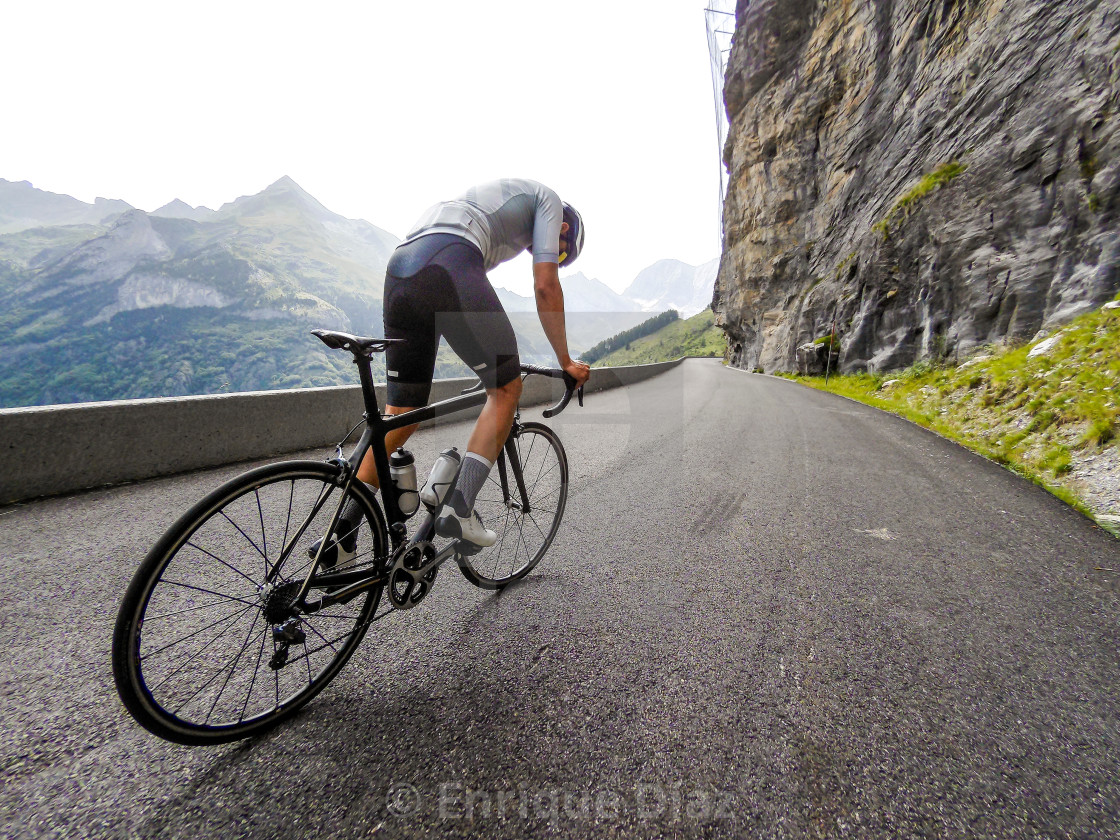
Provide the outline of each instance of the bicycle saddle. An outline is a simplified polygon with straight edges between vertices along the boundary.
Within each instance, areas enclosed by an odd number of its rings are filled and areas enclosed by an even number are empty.
[[[346,350],[356,355],[368,356],[377,352],[383,352],[393,343],[404,343],[406,339],[396,339],[365,337],[338,331],[317,329],[310,331],[331,349],[337,349]]]

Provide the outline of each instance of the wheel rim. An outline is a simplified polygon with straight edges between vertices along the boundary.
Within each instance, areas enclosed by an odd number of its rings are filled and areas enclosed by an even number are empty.
[[[284,608],[312,564],[305,549],[325,532],[340,495],[336,485],[321,474],[286,474],[239,488],[213,506],[171,548],[138,608],[134,674],[142,700],[154,716],[175,729],[189,733],[243,729],[308,700],[334,674],[360,640],[368,614],[376,604],[376,592],[366,591],[352,601],[296,618],[305,639],[287,645],[286,662],[278,668],[269,667],[284,643],[274,639],[272,622],[299,612]],[[356,564],[375,562],[380,542],[364,524],[357,529]],[[280,572],[270,584],[266,579],[285,546],[295,541]]]
[[[550,430],[525,426],[514,442],[522,467],[530,512],[524,513],[512,469],[507,465],[506,470],[510,496],[508,500],[503,497],[500,470],[494,467],[475,501],[475,507],[487,528],[497,531],[498,539],[494,545],[462,560],[464,569],[474,582],[484,586],[500,586],[517,579],[530,571],[551,545],[563,514],[567,491],[567,466],[561,445]]]

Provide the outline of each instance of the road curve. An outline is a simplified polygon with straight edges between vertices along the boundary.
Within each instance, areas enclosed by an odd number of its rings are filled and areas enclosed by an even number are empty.
[[[181,509],[245,465],[0,509],[0,573],[7,585],[0,613],[6,644],[0,710],[0,835],[16,837],[539,837],[1120,837],[1120,702],[1114,689],[1120,659],[1119,542],[1039,488],[903,420],[801,386],[696,360],[637,386],[595,395],[555,420],[572,462],[571,491],[562,535],[534,575],[500,595],[475,590],[449,567],[423,606],[377,624],[343,674],[294,721],[252,742],[213,748],[184,748],[160,742],[133,725],[113,693],[107,653],[117,603],[138,560]],[[441,447],[465,442],[465,425],[423,431],[415,440],[418,462],[428,465]]]

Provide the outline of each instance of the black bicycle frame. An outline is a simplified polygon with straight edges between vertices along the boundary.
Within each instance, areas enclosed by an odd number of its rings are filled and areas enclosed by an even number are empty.
[[[368,357],[356,356],[363,396],[366,426],[356,447],[347,460],[348,476],[342,490],[345,497],[367,452],[372,451],[393,547],[398,547],[404,536],[403,528],[393,528],[409,519],[399,508],[400,493],[392,479],[385,439],[389,433],[397,429],[483,405],[488,397],[482,388],[400,414],[382,416],[372,378],[371,365]],[[517,420],[497,462],[504,501],[509,503],[510,491],[506,461],[511,465],[522,509],[526,514],[531,510],[515,443]],[[367,571],[351,573],[364,579],[359,581],[367,586],[380,578]],[[430,540],[433,523],[429,522],[426,528],[415,536],[415,540]],[[336,508],[327,531],[335,529],[342,508],[341,502]],[[299,600],[305,597],[315,573],[314,567],[304,584]],[[339,573],[339,583],[349,583],[347,574]],[[351,587],[339,592],[337,596],[346,596]],[[337,600],[327,595],[322,604]],[[273,570],[277,572],[283,558]]]
[[[347,490],[367,452],[372,450],[386,515],[391,531],[394,524],[403,523],[408,517],[402,513],[398,505],[399,493],[391,477],[388,454],[384,444],[386,436],[394,430],[483,405],[486,400],[486,393],[482,390],[465,394],[399,414],[382,417],[374,386],[369,358],[362,356],[354,358],[358,367],[364,402],[366,426],[356,448],[348,460],[351,475],[346,488]],[[398,541],[394,533],[394,543]]]
[[[461,395],[396,415],[382,416],[377,400],[369,356],[355,353],[354,360],[358,368],[363,397],[365,428],[356,447],[348,459],[336,463],[345,464],[346,472],[342,495],[332,515],[326,533],[333,533],[340,518],[344,503],[367,452],[372,450],[393,550],[400,548],[406,534],[404,523],[408,518],[399,508],[400,493],[392,479],[384,438],[394,430],[483,405],[488,397],[481,385]],[[383,582],[380,569],[332,573],[330,577],[340,588],[311,604],[305,600],[320,565],[317,554],[295,601],[310,613],[340,601],[344,601],[366,588]],[[504,503],[510,504],[510,490],[506,460],[512,469],[522,512],[528,515],[531,509],[515,442],[520,420],[516,417],[497,462]],[[273,581],[307,526],[326,502],[330,493],[320,498],[298,532],[291,540],[267,576],[268,581]],[[431,540],[435,522],[430,518],[413,538],[413,542]],[[522,364],[522,372],[554,376],[559,372]],[[572,392],[569,388],[562,402],[545,413],[546,417],[565,408]],[[441,552],[432,565],[438,565],[446,555]]]

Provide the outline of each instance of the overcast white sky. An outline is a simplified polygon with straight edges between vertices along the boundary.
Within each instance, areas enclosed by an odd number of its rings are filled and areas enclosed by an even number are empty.
[[[0,78],[5,79],[0,155],[0,177],[91,201],[97,196],[120,198],[149,211],[175,198],[213,208],[289,175],[335,213],[364,219],[401,237],[424,208],[481,181],[506,176],[540,179],[582,211],[589,235],[578,269],[621,291],[643,267],[665,257],[700,264],[718,255],[719,163],[702,0],[560,0],[546,3],[533,0],[418,0],[394,2],[196,0],[192,3],[27,0],[0,7]],[[493,282],[526,294],[532,285],[529,257],[521,257],[493,273]]]

